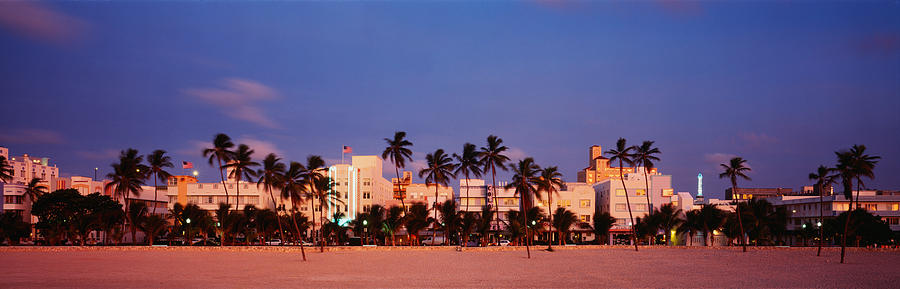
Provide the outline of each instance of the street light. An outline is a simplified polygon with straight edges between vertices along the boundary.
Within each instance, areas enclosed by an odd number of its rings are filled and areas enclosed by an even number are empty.
[[[817,226],[820,227],[822,226],[822,223],[821,222],[817,222]]]
[[[368,224],[367,220],[363,220],[363,225],[366,226],[367,226],[367,222]]]
[[[192,173],[194,177],[197,177],[199,173],[198,172],[197,170],[194,170]]]
[[[94,176],[93,181],[96,181],[97,177],[98,169],[100,168],[95,167],[94,169],[95,173],[94,171]]]
[[[187,224],[190,224],[191,222],[190,218],[187,218],[186,221]]]
[[[805,229],[807,226],[807,224],[802,224],[802,228]]]

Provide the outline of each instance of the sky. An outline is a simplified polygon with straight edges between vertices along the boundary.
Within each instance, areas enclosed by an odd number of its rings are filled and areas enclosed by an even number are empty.
[[[864,143],[870,154],[882,156],[868,188],[900,190],[900,114],[900,1],[642,1],[638,2],[510,1],[381,1],[242,2],[184,1],[146,2],[71,1],[65,2],[2,2],[0,6],[0,144],[13,154],[49,157],[65,175],[91,176],[96,166],[104,176],[120,150],[133,147],[145,154],[157,149],[168,150],[177,166],[183,161],[193,162],[203,181],[217,181],[218,175],[200,154],[216,133],[225,133],[257,150],[257,159],[272,151],[287,160],[303,160],[311,154],[323,156],[329,164],[340,163],[342,145],[352,146],[356,155],[380,154],[393,131],[404,130],[414,144],[412,169],[423,168],[425,155],[439,148],[458,153],[467,141],[482,147],[488,134],[502,137],[514,160],[532,156],[541,166],[558,166],[567,181],[576,181],[576,173],[587,166],[589,146],[612,147],[620,136],[633,144],[652,139],[662,152],[657,166],[663,174],[672,174],[674,190],[696,193],[696,174],[704,173],[704,196],[721,199],[728,182],[718,179],[719,165],[735,155],[747,159],[753,172],[739,186],[801,188],[818,165],[835,165],[834,151]],[[393,176],[393,166],[385,165],[385,178]]]

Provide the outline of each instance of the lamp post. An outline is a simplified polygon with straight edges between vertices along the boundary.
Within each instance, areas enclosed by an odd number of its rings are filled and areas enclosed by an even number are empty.
[[[367,242],[368,241],[367,234],[367,220],[363,220],[364,232],[364,237],[366,245],[368,245]]]
[[[92,181],[96,181],[97,177],[98,169],[100,168],[96,167],[94,169],[94,179],[93,177]]]

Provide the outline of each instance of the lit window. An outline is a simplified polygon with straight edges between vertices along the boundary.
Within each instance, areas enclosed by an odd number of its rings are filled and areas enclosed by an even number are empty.
[[[900,203],[894,203],[891,205],[891,209],[892,211],[896,211],[900,210]]]
[[[646,195],[646,191],[643,189],[637,189],[635,193],[638,196],[642,196]]]
[[[624,189],[616,189],[616,196],[626,196],[625,191]]]
[[[589,208],[591,205],[591,200],[587,199],[583,199],[581,200],[580,201],[580,208]]]
[[[669,196],[673,196],[673,189],[663,189],[662,192],[662,196],[668,197]]]
[[[590,218],[590,215],[580,215],[580,221],[583,222],[589,222]]]

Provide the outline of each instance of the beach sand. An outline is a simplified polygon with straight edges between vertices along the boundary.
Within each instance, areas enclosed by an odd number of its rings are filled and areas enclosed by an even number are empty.
[[[109,288],[162,287],[214,288],[353,287],[530,287],[535,288],[588,287],[760,287],[897,288],[900,284],[900,251],[853,250],[848,253],[848,264],[839,264],[839,249],[830,248],[820,257],[815,257],[815,248],[795,249],[764,249],[741,253],[739,248],[643,248],[639,253],[625,247],[558,250],[554,252],[532,250],[532,259],[527,259],[524,249],[454,251],[450,248],[431,250],[375,248],[343,250],[322,253],[307,247],[308,262],[301,262],[300,250],[260,248],[71,248],[0,248],[0,288],[95,287]]]

